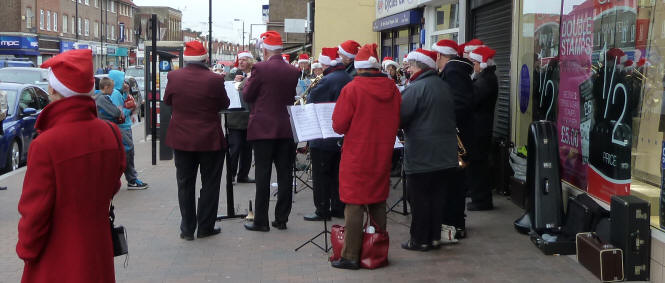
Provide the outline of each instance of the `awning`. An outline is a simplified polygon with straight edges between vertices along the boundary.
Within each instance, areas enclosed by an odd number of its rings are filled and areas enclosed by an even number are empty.
[[[287,54],[294,53],[300,51],[304,49],[311,48],[312,46],[312,44],[308,44],[303,46],[294,47],[290,49],[283,50],[282,54],[283,53]]]

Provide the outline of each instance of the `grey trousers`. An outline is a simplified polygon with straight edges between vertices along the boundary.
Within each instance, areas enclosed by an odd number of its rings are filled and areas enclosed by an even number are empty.
[[[126,169],[124,173],[127,182],[130,183],[135,182],[137,178],[137,173],[134,166],[134,147],[132,133],[131,129],[126,130],[121,128],[123,145],[125,146],[126,160]]]

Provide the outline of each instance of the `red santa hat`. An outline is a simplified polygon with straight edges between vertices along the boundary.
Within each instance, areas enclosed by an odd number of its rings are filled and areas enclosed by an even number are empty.
[[[323,68],[322,64],[318,62],[320,61],[316,60],[312,63],[311,67],[312,69]]]
[[[259,43],[261,47],[272,51],[276,50],[280,50],[283,48],[282,43],[281,35],[278,32],[270,30],[260,35],[259,39]]]
[[[288,63],[290,63],[290,54],[281,54],[284,61]]]
[[[336,66],[341,60],[341,59],[338,54],[338,47],[329,48],[325,47],[324,47],[321,52],[319,56],[319,62],[324,65],[332,66]]]
[[[200,41],[190,41],[185,43],[185,48],[183,56],[183,60],[186,61],[204,61],[207,57],[208,59],[208,54],[207,50]]]
[[[254,58],[252,54],[248,51],[242,51],[237,54],[236,59],[233,66],[236,67],[240,66],[239,65],[239,59],[242,58],[248,58],[252,59]]]
[[[443,39],[434,44],[432,47],[433,50],[445,55],[456,56],[454,55],[459,55],[459,47],[457,43],[455,41],[447,39]]]
[[[357,55],[359,51],[360,45],[360,44],[355,41],[351,40],[347,40],[339,45],[338,47],[340,53],[352,59],[354,59]]]
[[[473,39],[468,42],[464,44],[464,53],[469,53],[480,47],[484,45],[484,44],[481,40],[477,39]]]
[[[638,69],[639,68],[642,67],[646,65],[646,66],[650,66],[647,64],[649,64],[645,57],[641,57],[643,58],[640,58],[637,64]]]
[[[299,55],[298,63],[309,63],[310,61],[310,56],[309,58],[308,54],[304,53]]]
[[[40,67],[45,69],[49,69],[48,80],[50,86],[56,91],[64,97],[68,97],[76,95],[86,95],[91,93],[94,88],[94,80],[92,56],[92,51],[88,49],[81,49],[77,50],[73,50],[62,53],[44,62]]]
[[[384,57],[382,61],[382,68],[385,69],[390,65],[395,66],[396,69],[399,69],[399,64],[393,60],[393,57]]]
[[[356,56],[354,63],[354,67],[357,69],[380,69],[380,64],[378,60],[377,50],[377,46],[376,42],[371,44],[366,44],[359,49]]]
[[[436,68],[436,64],[437,52],[423,49],[419,48],[414,51],[410,52],[406,58],[410,61],[415,61],[423,63],[429,67],[432,68]]]
[[[403,63],[409,62],[408,61],[407,56],[409,55],[407,54],[405,54],[402,61],[403,61]]]
[[[477,48],[470,53],[469,54],[469,59],[479,62],[482,69],[486,68],[490,63],[491,65],[491,61],[496,53],[496,51],[486,46],[482,46]]]

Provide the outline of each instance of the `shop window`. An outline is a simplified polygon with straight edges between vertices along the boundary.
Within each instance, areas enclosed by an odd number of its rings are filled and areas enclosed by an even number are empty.
[[[46,13],[47,17],[46,15],[46,29],[47,31],[51,31],[51,13],[52,12],[48,11]]]
[[[435,30],[437,31],[450,29],[459,27],[459,20],[458,3],[454,3],[450,4],[447,4],[436,7],[436,26]]]

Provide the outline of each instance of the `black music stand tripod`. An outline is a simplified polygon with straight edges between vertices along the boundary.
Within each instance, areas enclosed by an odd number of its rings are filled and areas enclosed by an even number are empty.
[[[328,222],[325,217],[323,221],[324,225],[324,230],[319,233],[308,240],[295,249],[296,252],[300,249],[306,245],[310,243],[314,245],[326,253],[332,249],[332,245],[329,246],[328,241],[328,235],[332,233],[327,229],[327,222]],[[324,237],[324,245],[323,247],[314,241],[316,239],[321,236],[322,234]]]
[[[246,214],[236,214],[234,208],[234,198],[232,177],[232,172],[229,170],[231,162],[230,161],[231,157],[230,150],[230,146],[227,146],[226,153],[226,163],[227,167],[226,174],[226,189],[227,211],[227,215],[217,215],[217,221],[240,218],[243,219],[248,215]],[[227,114],[234,112],[238,112],[247,111],[241,108],[239,109],[230,109],[222,111],[221,113],[224,114],[224,121],[227,143],[228,145],[228,138],[229,132]]]
[[[394,212],[405,216],[409,215],[407,203],[407,196],[406,177],[404,167],[405,157],[404,159],[405,149],[403,146],[400,150],[401,150],[401,157],[400,155],[401,163],[401,174],[400,178],[396,184],[391,188],[394,189],[401,183],[402,185],[402,194],[401,198],[394,203],[388,210],[386,213]],[[402,211],[399,211],[394,208],[402,202]]]

